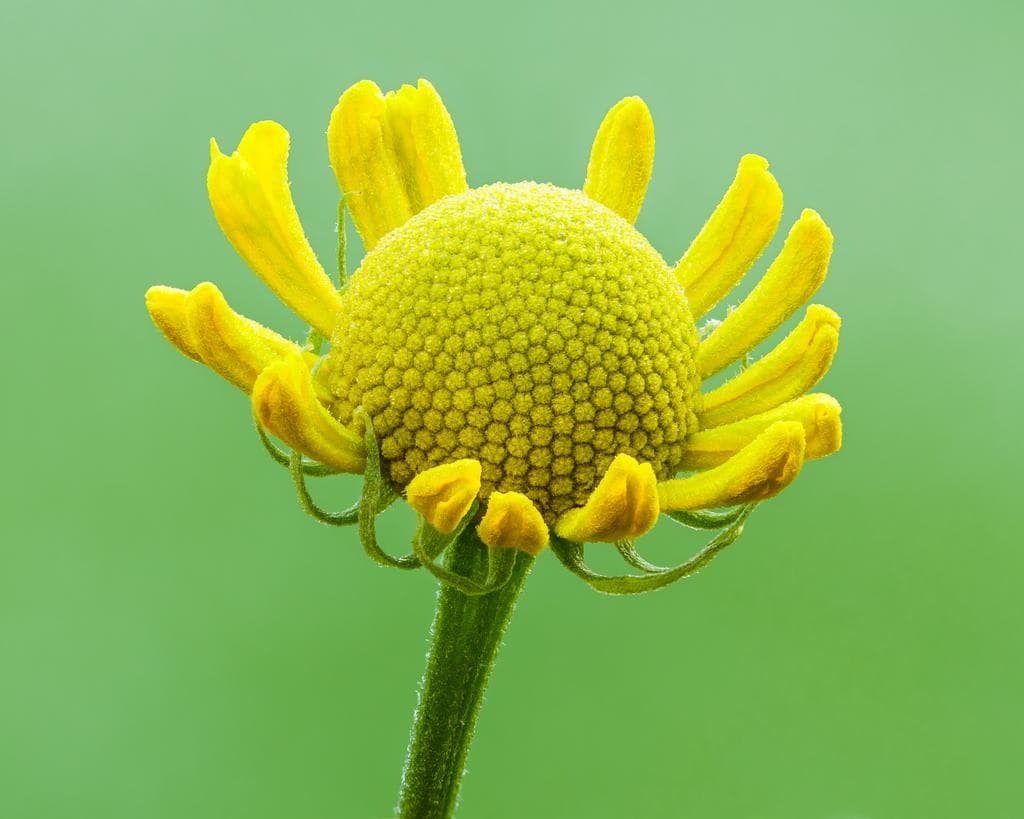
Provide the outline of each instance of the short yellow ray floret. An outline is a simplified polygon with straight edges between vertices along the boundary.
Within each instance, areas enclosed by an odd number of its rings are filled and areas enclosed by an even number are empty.
[[[578,542],[593,541],[612,542],[638,537],[651,529],[656,522],[659,512],[657,493],[657,479],[650,464],[642,463],[625,453],[616,456],[584,506],[567,512],[557,521],[555,529],[559,537]]]
[[[355,84],[343,93],[331,116],[328,132],[329,157],[345,202],[367,249],[372,249],[383,236],[438,199],[467,189],[464,167],[454,125],[437,92],[429,82],[421,79],[415,88],[407,85],[385,95],[375,83],[365,80]]]
[[[804,318],[791,333],[769,353],[735,377],[704,395],[703,408],[699,416],[702,429],[719,426],[772,409],[789,400],[798,397],[814,386],[827,373],[838,347],[841,320],[835,312],[821,305],[810,305]]]
[[[267,367],[257,379],[252,392],[253,411],[257,421],[261,426],[298,451],[332,468],[342,472],[361,473],[365,466],[365,449],[362,438],[339,424],[322,405],[316,396],[309,368],[302,354],[291,354]]]
[[[779,255],[759,282],[741,304],[724,319],[700,345],[699,361],[702,378],[710,377],[738,359],[766,338],[814,294],[826,277],[833,241],[831,232],[816,211],[806,209],[790,231]]]
[[[652,173],[655,145],[654,123],[648,108],[640,97],[629,97],[620,101],[610,110],[601,124],[592,147],[583,192],[596,201],[608,207],[630,223],[635,222],[641,208]]]
[[[795,421],[803,426],[806,443],[805,455],[809,459],[824,457],[838,450],[842,442],[841,407],[834,398],[826,394],[809,394],[748,418],[715,428],[700,431],[690,436],[687,450],[680,465],[681,469],[704,469],[722,464],[752,441],[766,429],[778,421]]]
[[[487,546],[495,548],[515,548],[536,556],[547,545],[549,538],[548,528],[540,512],[528,497],[518,492],[502,492],[494,491],[489,498],[486,512],[478,527],[478,533],[481,539]]]
[[[773,496],[786,487],[799,473],[805,457],[805,441],[803,427],[798,422],[775,422],[720,466],[686,478],[663,481],[658,486],[659,503],[662,511],[687,511],[726,506],[763,500]]]
[[[449,534],[455,530],[478,496],[481,485],[481,463],[475,459],[462,459],[457,461],[430,468],[418,474],[407,486],[406,497],[409,504],[426,519],[432,527],[443,534]]]
[[[211,162],[207,179],[209,197],[216,218],[227,238],[256,274],[297,314],[327,337],[332,333],[341,303],[338,294],[307,241],[292,200],[287,177],[289,138],[286,130],[274,121],[254,123],[246,132],[233,155],[222,154],[215,141],[211,139]]]
[[[734,180],[722,200],[676,266],[676,274],[685,291],[694,318],[699,318],[710,310],[738,283],[771,241],[781,217],[783,202],[782,190],[768,169],[768,162],[762,157],[750,154],[741,159]]]

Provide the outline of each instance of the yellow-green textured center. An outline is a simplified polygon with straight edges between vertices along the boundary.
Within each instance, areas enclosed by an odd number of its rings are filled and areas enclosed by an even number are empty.
[[[681,458],[688,432],[695,431],[699,384],[695,363],[697,333],[680,287],[663,259],[629,223],[579,192],[535,183],[494,184],[440,200],[382,239],[351,279],[330,351],[319,376],[334,398],[333,412],[346,425],[359,405],[370,415],[393,483],[401,487],[426,468],[466,457],[482,462],[484,498],[494,489],[527,493],[550,523],[565,510],[583,504],[615,455],[623,452],[650,463],[659,477],[667,477]]]

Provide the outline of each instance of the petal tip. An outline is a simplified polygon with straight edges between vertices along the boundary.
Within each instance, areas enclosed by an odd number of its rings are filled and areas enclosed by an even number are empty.
[[[820,394],[813,396],[815,404],[811,417],[812,433],[808,437],[808,447],[807,458],[821,458],[835,453],[841,448],[843,433],[841,417],[842,408],[838,400],[828,394]]]
[[[156,285],[146,289],[145,300],[147,311],[154,324],[164,337],[185,356],[200,363],[204,362],[188,319],[187,306],[189,295],[188,291],[161,285]]]
[[[753,171],[767,171],[770,166],[769,161],[764,157],[758,154],[752,153],[747,153],[742,156],[739,163],[739,168],[744,170]]]
[[[818,304],[810,304],[806,311],[808,319],[820,326],[831,326],[837,331],[841,328],[842,320],[840,315],[829,307]]]

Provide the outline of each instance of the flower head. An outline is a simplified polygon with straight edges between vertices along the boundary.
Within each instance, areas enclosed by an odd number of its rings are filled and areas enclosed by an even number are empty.
[[[386,95],[366,80],[343,93],[331,117],[327,144],[343,202],[368,250],[358,269],[339,290],[319,263],[302,230],[287,181],[288,132],[274,122],[255,123],[229,157],[213,143],[208,185],[213,210],[226,236],[258,276],[311,327],[311,343],[299,345],[232,311],[216,286],[205,282],[189,292],[154,286],[146,296],[151,317],[167,338],[188,357],[206,364],[250,395],[262,438],[271,432],[293,451],[290,457],[270,445],[275,458],[290,465],[308,509],[329,522],[356,523],[371,554],[398,565],[432,564],[453,537],[476,537],[493,550],[517,549],[534,555],[550,542],[562,562],[590,581],[579,544],[588,541],[616,542],[626,559],[652,577],[663,577],[633,551],[631,541],[651,529],[662,512],[696,528],[727,528],[718,540],[734,539],[752,504],[777,494],[797,476],[805,460],[831,454],[841,446],[840,405],[826,394],[807,394],[828,370],[838,345],[839,317],[826,307],[812,304],[794,330],[756,362],[749,355],[810,299],[826,276],[833,236],[818,213],[805,209],[790,229],[783,248],[750,293],[720,321],[696,324],[726,298],[764,251],[782,218],[782,193],[764,158],[744,156],[728,191],[681,259],[671,266],[634,227],[653,167],[654,127],[647,106],[635,96],[613,106],[598,130],[581,191],[524,181],[468,188],[455,128],[435,89],[424,80]],[[371,519],[401,492],[424,519],[413,556],[381,558]],[[332,515],[316,508],[304,487],[305,474],[364,472],[367,487],[357,513]],[[708,381],[735,364],[738,372],[712,387]],[[739,506],[733,513],[708,514],[702,510]]]

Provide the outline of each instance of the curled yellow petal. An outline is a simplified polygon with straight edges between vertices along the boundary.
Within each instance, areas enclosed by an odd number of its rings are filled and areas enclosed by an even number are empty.
[[[255,417],[261,426],[295,449],[328,466],[343,472],[361,473],[365,465],[365,450],[361,436],[342,426],[326,409],[316,397],[309,367],[301,354],[293,353],[269,365],[257,378],[252,391],[252,400]]]
[[[766,429],[778,421],[799,422],[803,426],[806,445],[805,457],[809,459],[824,457],[838,450],[842,442],[841,408],[837,400],[826,394],[816,393],[789,401],[773,409],[729,424],[698,432],[689,436],[680,469],[704,469],[717,466],[725,462],[755,439]]]
[[[354,222],[368,250],[383,236],[438,199],[467,190],[461,152],[453,122],[436,90],[428,81],[421,79],[415,88],[406,84],[399,91],[383,94],[375,83],[364,79],[343,92],[331,116],[328,132],[329,156],[341,191]]]
[[[707,378],[735,361],[767,337],[814,294],[826,277],[833,244],[831,231],[815,211],[806,209],[791,230],[780,253],[759,282],[741,304],[724,319],[700,345],[698,359],[702,377]]]
[[[658,486],[659,507],[664,511],[688,511],[760,501],[772,497],[792,482],[801,469],[805,455],[805,441],[803,425],[794,421],[780,421],[772,424],[745,446],[719,466],[686,478],[663,481]]]
[[[287,177],[289,138],[286,130],[275,122],[263,121],[249,127],[232,156],[222,154],[215,141],[211,140],[211,162],[207,179],[208,193],[215,216],[225,235],[254,272],[298,315],[326,336],[332,334],[340,306],[340,297],[316,257],[306,238],[294,206]]]
[[[482,470],[480,462],[474,459],[463,459],[430,468],[416,475],[406,488],[407,501],[434,529],[443,534],[449,534],[455,530],[472,505],[480,491]]]
[[[835,312],[821,305],[810,305],[804,318],[785,339],[769,353],[728,382],[705,394],[700,419],[700,429],[707,429],[725,424],[766,411],[801,395],[816,384],[828,371],[838,346],[841,319]]]
[[[148,289],[145,296],[147,310],[154,323],[167,340],[171,343],[184,355],[198,362],[204,363],[197,348],[196,341],[189,326],[186,311],[187,291],[164,286],[153,286]]]
[[[687,297],[692,314],[696,319],[708,312],[738,283],[771,241],[781,217],[783,202],[782,192],[763,157],[750,154],[741,158],[734,180],[722,200],[676,266],[675,271]]]
[[[502,492],[494,491],[489,498],[486,512],[477,529],[480,538],[487,546],[495,548],[516,548],[535,556],[547,545],[549,538],[548,528],[540,512],[528,497],[518,492]]]
[[[644,101],[638,97],[628,97],[616,104],[608,113],[600,125],[592,147],[583,192],[592,199],[605,205],[631,223],[635,221],[641,208],[652,172],[655,147],[655,136],[653,119]]]
[[[577,542],[597,541],[612,542],[638,537],[653,528],[659,513],[656,476],[650,463],[641,463],[625,453],[616,456],[584,506],[567,512],[556,522],[555,531],[560,537]]]
[[[262,371],[273,362],[289,354],[302,354],[306,359],[307,369],[316,359],[310,354],[304,354],[299,346],[265,327],[233,311],[218,288],[209,281],[196,286],[186,297],[186,311],[195,346],[205,364],[248,394]]]

